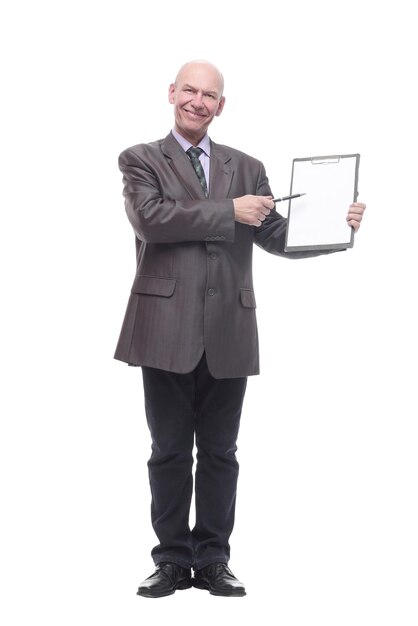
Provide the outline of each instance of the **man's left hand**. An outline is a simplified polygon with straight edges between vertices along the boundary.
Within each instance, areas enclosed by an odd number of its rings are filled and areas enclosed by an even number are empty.
[[[360,203],[354,202],[356,203],[351,204],[349,208],[348,214],[346,218],[349,226],[353,228],[356,233],[360,227],[362,219],[366,206],[364,203]]]

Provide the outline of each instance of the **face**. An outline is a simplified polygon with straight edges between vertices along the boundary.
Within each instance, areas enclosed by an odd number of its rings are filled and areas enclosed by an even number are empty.
[[[215,67],[208,64],[193,63],[183,67],[174,83],[169,86],[169,102],[174,105],[175,127],[177,131],[194,145],[197,145],[205,134],[214,117],[220,115],[226,99],[222,96],[222,79]]]

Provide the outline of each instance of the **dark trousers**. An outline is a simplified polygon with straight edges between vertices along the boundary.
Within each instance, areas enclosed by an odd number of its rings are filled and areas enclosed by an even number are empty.
[[[156,564],[166,561],[174,562],[182,566],[198,569],[215,562],[228,562],[230,554],[229,539],[234,523],[238,465],[235,454],[241,413],[247,379],[214,379],[209,372],[204,355],[196,369],[188,374],[178,374],[142,366],[147,421],[152,439],[152,454],[148,463],[152,499],[151,510],[152,524],[159,541],[151,554]],[[193,448],[195,442],[197,451],[197,462],[195,476],[195,493],[196,523],[192,530],[189,525],[189,516],[193,487]]]

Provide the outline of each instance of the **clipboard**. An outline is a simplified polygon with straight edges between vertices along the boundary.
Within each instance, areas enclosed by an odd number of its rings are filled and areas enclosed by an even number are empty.
[[[350,204],[358,199],[358,179],[360,154],[346,154],[318,157],[296,158],[293,161],[290,194],[303,193],[307,195],[289,201],[288,221],[285,246],[285,251],[322,250],[338,250],[354,247],[354,231],[347,223],[346,218]]]

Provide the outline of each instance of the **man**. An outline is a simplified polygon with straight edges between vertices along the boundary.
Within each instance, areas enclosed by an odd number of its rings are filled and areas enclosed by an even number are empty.
[[[224,109],[223,78],[218,69],[208,62],[194,61],[183,66],[169,89],[169,101],[174,107],[175,127],[165,139],[132,147],[120,154],[119,163],[123,175],[126,212],[136,234],[137,269],[115,357],[132,365],[142,365],[146,414],[152,440],[152,454],[148,464],[152,499],[152,524],[159,541],[151,554],[158,569],[138,588],[138,594],[147,597],[162,597],[192,586],[223,596],[244,596],[246,591],[227,566],[230,554],[229,538],[233,528],[238,467],[235,455],[241,410],[248,376],[259,373],[257,332],[252,274],[252,250],[254,242],[269,252],[294,258],[312,256],[319,252],[284,254],[286,219],[276,213],[264,167],[261,162],[237,150],[212,142],[207,135],[208,126]],[[198,451],[195,481],[196,520],[193,530],[188,526],[193,484],[192,466],[194,440]],[[350,206],[346,221],[355,231],[359,228],[365,205],[356,202]]]

